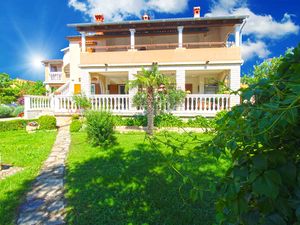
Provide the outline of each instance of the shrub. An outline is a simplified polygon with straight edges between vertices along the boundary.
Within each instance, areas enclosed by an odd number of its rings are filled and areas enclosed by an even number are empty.
[[[189,121],[187,123],[188,127],[205,128],[207,128],[212,127],[213,123],[211,119],[206,118],[202,116],[196,116],[195,119],[189,119]]]
[[[127,126],[127,119],[124,119],[120,116],[113,116],[113,120],[114,126]]]
[[[70,132],[79,132],[81,130],[82,126],[82,124],[80,120],[73,120],[70,125]]]
[[[17,130],[25,130],[26,126],[29,121],[23,120],[14,120],[10,121],[6,121],[0,122],[0,132],[12,131]],[[33,121],[32,119],[31,121]]]
[[[171,114],[161,114],[156,116],[155,115],[154,121],[154,125],[157,127],[179,127],[183,125],[183,121],[178,117],[175,116]]]
[[[11,107],[4,105],[0,105],[0,118],[6,118],[10,117],[12,112],[13,112],[13,109]]]
[[[71,118],[72,121],[77,120],[81,119],[79,118],[81,117],[77,114],[73,114]]]
[[[80,109],[86,110],[91,108],[92,105],[88,97],[84,95],[77,95],[73,97],[74,100],[77,107]]]
[[[44,116],[39,117],[38,121],[39,127],[39,129],[44,130],[49,130],[56,129],[56,118],[53,116],[46,115]]]
[[[92,111],[88,111],[85,116],[86,116],[86,122],[87,126],[86,129],[88,137],[88,139],[92,145],[97,146],[105,147],[106,146],[110,146],[116,143],[116,139],[114,129],[114,118],[111,113],[103,111],[102,112]]]
[[[133,126],[145,126],[143,127],[147,126],[147,116],[141,115],[137,115],[133,117],[133,122],[132,120]]]
[[[300,133],[300,108],[299,93],[300,81],[299,77],[300,71],[300,44],[292,53],[288,53],[283,59],[277,70],[268,74],[242,91],[242,97],[245,101],[240,105],[232,108],[218,123],[216,136],[210,143],[208,150],[218,157],[222,154],[227,156],[231,162],[225,176],[220,185],[220,197],[216,207],[218,212],[218,224],[299,224],[300,220],[300,163],[299,159]],[[256,101],[250,101],[253,96]]]
[[[18,117],[20,114],[24,113],[24,106],[19,106],[15,107],[11,115],[14,117]]]

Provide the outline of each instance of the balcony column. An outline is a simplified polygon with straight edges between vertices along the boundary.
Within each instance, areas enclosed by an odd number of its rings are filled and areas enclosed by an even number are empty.
[[[131,50],[134,50],[135,48],[135,34],[136,30],[135,29],[131,29],[129,30],[130,32],[130,44]]]
[[[86,52],[86,33],[85,32],[81,32],[81,50],[82,52]]]
[[[241,36],[242,38],[241,33],[241,25],[236,25],[235,28],[235,43],[236,47],[240,47],[241,45]]]
[[[81,90],[82,94],[86,95],[87,97],[91,96],[91,77],[89,73],[90,72],[84,71],[82,71],[81,76]]]
[[[130,112],[131,110],[133,111],[137,109],[133,106],[133,98],[136,93],[137,93],[138,89],[136,88],[130,88],[128,92],[129,96],[129,108]],[[135,69],[133,69],[128,71],[128,80],[130,81],[135,80],[135,75],[139,72]]]
[[[230,71],[230,89],[234,91],[236,91],[240,89],[240,85],[241,79],[240,77],[241,71],[240,65],[235,65],[237,66],[232,66],[232,67]],[[232,107],[236,105],[240,104],[240,96],[238,95],[231,95],[230,98],[230,107]]]
[[[176,85],[177,89],[184,91],[185,91],[186,74],[186,73],[185,69],[179,69],[177,70],[176,71]],[[178,106],[178,110],[180,111],[184,111],[184,102],[182,105]]]
[[[183,31],[184,27],[182,26],[178,26],[177,30],[178,28],[178,48],[183,48]]]

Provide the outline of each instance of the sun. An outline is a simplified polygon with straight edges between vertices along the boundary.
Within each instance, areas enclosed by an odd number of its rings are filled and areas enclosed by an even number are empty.
[[[31,64],[34,69],[38,70],[42,68],[42,61],[44,58],[40,55],[33,55],[31,58]]]

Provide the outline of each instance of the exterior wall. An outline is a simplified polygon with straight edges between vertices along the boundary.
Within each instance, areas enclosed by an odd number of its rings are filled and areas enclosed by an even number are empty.
[[[79,42],[70,42],[69,49],[70,53],[70,80],[76,82],[80,82],[81,76],[81,71],[79,67],[78,66],[80,63],[80,54],[81,50],[79,44]]]
[[[152,64],[153,62],[164,63],[171,63],[185,62],[183,63],[214,61],[241,61],[241,57],[240,48],[236,47],[230,48],[212,48],[190,49],[161,50],[137,51],[108,52],[84,53],[80,53],[80,65],[105,64],[129,64],[131,65],[144,63],[148,63]],[[75,64],[79,61],[74,61]],[[70,61],[73,63],[73,60]],[[71,71],[72,74],[72,68]]]
[[[237,66],[232,66],[230,72],[230,89],[234,91],[236,91],[241,88],[240,87],[241,77],[240,78],[241,73],[241,69],[239,65],[235,65]],[[232,95],[231,98],[231,103],[230,101],[231,107],[232,107],[236,105],[240,104],[240,96],[236,95]]]

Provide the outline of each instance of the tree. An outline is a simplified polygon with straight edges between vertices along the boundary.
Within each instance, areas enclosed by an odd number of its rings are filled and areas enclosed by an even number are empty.
[[[17,95],[18,91],[12,87],[12,85],[13,83],[8,74],[2,73],[0,73],[0,104],[9,104],[17,100]]]
[[[142,68],[142,72],[135,75],[136,79],[129,82],[127,86],[129,88],[139,88],[139,90],[134,97],[134,104],[139,107],[145,107],[147,114],[147,132],[149,135],[153,135],[154,121],[154,116],[158,109],[164,110],[165,108],[160,106],[164,105],[169,104],[171,108],[176,106],[178,104],[184,99],[185,95],[184,91],[174,89],[176,88],[172,85],[169,78],[163,74],[159,72],[157,64],[153,64],[151,69],[149,70]]]
[[[268,76],[272,76],[277,70],[283,58],[281,55],[280,57],[276,57],[266,60],[260,64],[254,66],[253,74],[249,75],[249,74],[243,76],[242,79],[242,83],[248,85],[254,84],[256,83],[263,78],[267,78]]]
[[[19,83],[15,81],[14,82],[14,83],[19,92],[19,97],[21,97],[25,95],[45,95],[47,91],[42,81],[30,82],[25,82]]]
[[[277,69],[272,69],[257,81],[242,91],[242,98],[246,100],[240,105],[235,107],[218,122],[216,135],[209,144],[208,150],[218,157],[222,155],[229,157],[231,163],[220,185],[220,197],[217,204],[217,218],[219,224],[300,224],[300,218],[300,110],[300,44],[293,52],[289,52],[281,59]],[[255,102],[250,102],[251,96],[255,96]]]

